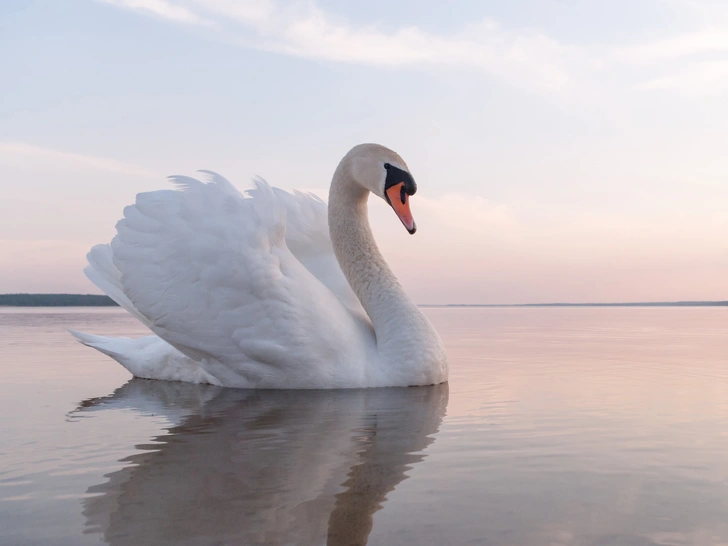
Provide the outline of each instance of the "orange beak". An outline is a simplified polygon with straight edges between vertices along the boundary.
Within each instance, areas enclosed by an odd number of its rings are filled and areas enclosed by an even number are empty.
[[[390,187],[386,191],[387,199],[401,221],[410,234],[414,234],[416,230],[416,226],[410,209],[408,200],[409,196],[406,192],[404,182],[403,182]]]

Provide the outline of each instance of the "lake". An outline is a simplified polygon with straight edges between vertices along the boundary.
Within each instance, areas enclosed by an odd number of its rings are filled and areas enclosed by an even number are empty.
[[[117,308],[0,308],[0,544],[15,545],[377,545],[619,546],[728,544],[728,308],[429,308],[425,310],[443,337],[450,356],[451,383],[435,387],[341,391],[254,391],[137,380],[106,356],[78,344],[65,330],[128,336],[146,335],[145,328]]]

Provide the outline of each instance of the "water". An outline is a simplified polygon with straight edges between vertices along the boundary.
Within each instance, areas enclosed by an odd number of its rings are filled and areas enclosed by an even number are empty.
[[[511,546],[588,545],[727,545],[728,537],[728,308],[426,309],[447,345],[451,362],[451,384],[437,387],[328,392],[244,391],[136,380],[110,359],[76,343],[64,329],[129,336],[144,335],[144,329],[118,309],[0,309],[0,545],[290,545],[486,545]]]

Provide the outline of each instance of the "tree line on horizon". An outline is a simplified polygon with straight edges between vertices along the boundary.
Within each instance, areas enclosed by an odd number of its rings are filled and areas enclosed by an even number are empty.
[[[42,307],[83,306],[118,306],[112,299],[105,295],[77,294],[30,294],[22,293],[20,294],[0,294],[0,306]]]

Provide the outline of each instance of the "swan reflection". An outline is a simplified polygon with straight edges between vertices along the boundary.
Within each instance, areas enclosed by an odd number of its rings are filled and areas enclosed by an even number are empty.
[[[82,501],[88,533],[102,532],[105,541],[114,546],[147,544],[164,545],[220,544],[311,545],[366,545],[374,513],[382,507],[388,493],[407,477],[406,472],[426,456],[421,452],[432,442],[445,413],[448,397],[448,384],[428,387],[332,391],[259,391],[226,389],[210,386],[134,379],[106,398],[83,402],[78,411],[125,407],[165,416],[175,425],[153,445],[138,446],[139,452],[124,460],[129,465],[106,476],[107,482],[88,488],[95,495]]]

